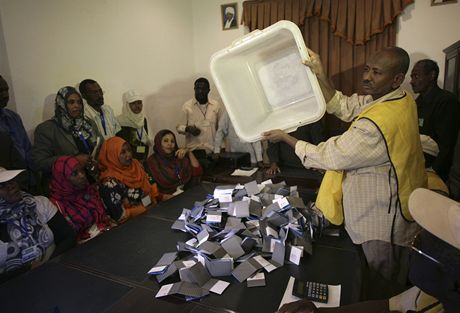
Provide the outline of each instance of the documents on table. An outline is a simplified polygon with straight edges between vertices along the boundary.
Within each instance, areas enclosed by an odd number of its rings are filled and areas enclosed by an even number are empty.
[[[254,168],[250,170],[245,170],[237,169],[230,175],[232,176],[246,176],[248,177],[253,175],[258,169],[259,168]]]
[[[165,253],[148,272],[160,283],[166,280],[173,283],[162,286],[155,297],[162,297],[174,294],[182,296],[188,301],[206,296],[210,293],[222,294],[231,283],[219,278],[232,275],[239,283],[245,283],[249,287],[263,287],[267,284],[266,275],[287,263],[300,265],[304,253],[312,254],[313,223],[321,220],[319,216],[308,215],[314,213],[298,195],[297,189],[288,186],[283,182],[274,184],[269,180],[258,185],[254,180],[245,184],[219,186],[203,200],[196,200],[192,208],[183,208],[181,213],[171,228],[192,236],[176,243],[176,252]]]

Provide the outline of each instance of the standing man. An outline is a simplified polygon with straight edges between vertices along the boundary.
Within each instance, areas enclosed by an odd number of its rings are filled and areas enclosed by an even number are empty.
[[[86,101],[84,108],[85,116],[94,121],[97,126],[99,131],[103,136],[106,139],[113,137],[121,130],[121,126],[116,118],[112,109],[110,106],[104,104],[104,98],[102,89],[97,82],[91,79],[84,79],[79,85],[79,90],[82,96]]]
[[[251,143],[242,141],[238,136],[229,117],[228,113],[225,110],[218,122],[218,128],[215,139],[214,146],[214,151],[213,158],[217,159],[220,157],[221,147],[224,140],[226,137],[226,152],[235,152],[250,153],[251,165],[254,166],[262,167],[263,165],[262,146],[260,141],[255,142]]]
[[[393,289],[396,283],[404,288],[406,281],[409,250],[408,246],[419,229],[408,211],[408,197],[415,188],[426,186],[426,177],[422,150],[418,130],[416,104],[412,97],[400,88],[409,67],[409,57],[406,51],[396,46],[379,51],[370,58],[364,68],[362,84],[365,96],[352,95],[350,98],[335,90],[326,75],[318,55],[310,51],[311,61],[306,63],[317,76],[327,104],[327,111],[348,122],[355,120],[346,132],[317,145],[296,139],[280,130],[269,131],[264,134],[266,140],[284,141],[294,148],[305,167],[324,169],[328,170],[323,179],[316,204],[333,224],[345,224],[345,228],[354,243],[362,246],[369,268],[370,280],[369,288],[377,289],[381,296],[392,296],[398,291]]]
[[[180,122],[176,128],[179,134],[185,135],[185,147],[193,151],[203,168],[209,168],[212,162],[210,157],[214,149],[214,145],[216,133],[218,126],[218,121],[222,111],[220,103],[212,99],[208,99],[208,95],[210,91],[210,86],[207,78],[198,78],[194,84],[195,97],[183,104],[182,111],[182,116]]]
[[[19,155],[26,164],[30,167],[30,156],[31,144],[24,127],[22,121],[21,117],[16,113],[6,108],[7,104],[9,101],[9,88],[7,83],[4,78],[0,74],[0,132],[2,132],[9,135]]]
[[[452,162],[453,153],[458,131],[460,124],[460,107],[455,95],[448,91],[438,87],[437,82],[439,72],[439,68],[436,62],[428,59],[424,59],[417,62],[413,68],[411,74],[411,85],[414,92],[419,94],[416,100],[417,106],[419,129],[425,154],[425,167],[432,167],[437,174],[446,182]]]

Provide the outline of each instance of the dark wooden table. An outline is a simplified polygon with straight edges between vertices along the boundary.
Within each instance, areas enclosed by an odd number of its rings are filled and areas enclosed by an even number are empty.
[[[173,296],[156,300],[155,295],[161,286],[146,273],[165,252],[176,251],[176,242],[186,240],[190,235],[170,229],[171,224],[180,214],[183,208],[190,208],[196,200],[201,200],[214,190],[215,184],[203,183],[182,194],[149,210],[141,216],[109,231],[36,269],[0,285],[1,312],[59,313],[82,312],[190,312],[197,313],[220,312],[274,312],[278,307],[290,276],[302,279],[342,285],[341,304],[359,301],[361,289],[362,273],[361,258],[348,237],[324,237],[313,245],[313,255],[302,258],[301,266],[287,265],[266,275],[267,287],[247,288],[245,283],[239,283],[231,277],[221,278],[232,283],[221,296],[213,294],[197,301],[187,303]]]

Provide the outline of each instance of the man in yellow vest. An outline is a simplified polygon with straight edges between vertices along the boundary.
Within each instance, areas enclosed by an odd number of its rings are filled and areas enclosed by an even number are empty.
[[[311,301],[303,300],[283,305],[277,313],[389,313],[417,312],[434,313],[456,313],[460,312],[460,255],[460,203],[427,189],[419,188],[412,193],[409,200],[410,211],[417,222],[424,228],[412,242],[409,277],[414,286],[410,289],[389,299],[356,303],[335,308],[317,308]]]
[[[305,63],[316,74],[326,101],[328,112],[347,122],[354,121],[346,132],[317,145],[298,140],[280,130],[275,130],[264,133],[264,139],[274,141],[284,141],[292,146],[305,167],[323,169],[327,170],[318,195],[316,205],[331,222],[338,225],[344,223],[347,231],[353,242],[362,246],[369,268],[371,286],[383,296],[393,296],[398,290],[394,288],[395,282],[404,287],[407,278],[408,246],[419,228],[410,215],[407,205],[409,195],[416,188],[426,186],[423,155],[419,138],[416,105],[412,97],[400,88],[409,67],[409,57],[406,51],[396,46],[379,51],[370,58],[364,68],[362,86],[365,95],[354,95],[347,97],[335,89],[327,77],[318,55],[310,51],[311,60]]]

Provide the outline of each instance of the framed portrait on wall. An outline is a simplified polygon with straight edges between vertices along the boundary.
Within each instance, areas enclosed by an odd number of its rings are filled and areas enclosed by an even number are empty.
[[[238,28],[238,20],[237,7],[237,3],[228,3],[230,4],[225,4],[221,5],[222,28],[223,30],[236,29]]]
[[[457,3],[457,0],[431,0],[431,6],[441,5],[446,4],[453,3]]]

